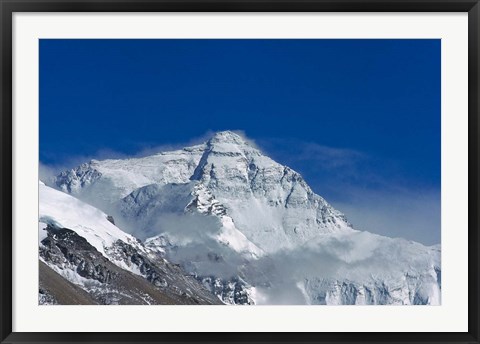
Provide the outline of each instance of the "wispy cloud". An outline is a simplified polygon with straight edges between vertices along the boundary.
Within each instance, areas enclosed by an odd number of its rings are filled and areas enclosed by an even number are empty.
[[[285,163],[305,162],[307,161],[316,168],[329,169],[329,170],[354,166],[363,161],[369,158],[365,153],[351,149],[326,146],[314,142],[295,139],[275,138],[266,138],[257,140],[258,144],[266,154],[273,156],[285,161]]]
[[[334,207],[346,214],[348,219],[357,229],[365,230],[392,237],[400,237],[420,242],[429,245],[441,243],[441,199],[439,190],[431,189],[413,189],[399,188],[393,185],[384,189],[373,189],[357,188],[350,186],[342,191],[346,194],[340,200],[332,199],[330,201]]]
[[[301,144],[299,153],[296,157],[297,160],[309,160],[324,168],[334,169],[356,165],[362,160],[367,159],[367,156],[363,153],[349,149],[329,147],[309,142]]]

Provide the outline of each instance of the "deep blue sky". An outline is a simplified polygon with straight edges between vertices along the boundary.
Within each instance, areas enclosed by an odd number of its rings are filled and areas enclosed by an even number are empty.
[[[314,190],[342,209],[349,209],[352,214],[365,210],[348,208],[366,201],[361,196],[372,198],[370,209],[392,204],[391,212],[400,218],[411,216],[405,209],[411,197],[427,198],[415,215],[428,222],[431,228],[423,232],[407,223],[390,233],[429,243],[439,242],[440,142],[440,40],[40,40],[40,160],[44,165],[66,165],[76,157],[94,157],[106,150],[129,155],[151,147],[186,143],[211,131],[231,129],[242,130],[271,156],[301,172]],[[354,215],[361,227],[381,227],[380,223]],[[399,195],[404,195],[403,206],[397,205]]]

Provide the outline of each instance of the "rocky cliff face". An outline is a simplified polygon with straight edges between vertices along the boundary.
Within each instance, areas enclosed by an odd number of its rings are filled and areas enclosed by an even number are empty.
[[[244,138],[230,131],[216,134],[204,144],[137,159],[94,161],[62,173],[54,180],[57,187],[114,215],[117,224],[145,242],[145,247],[180,265],[226,303],[242,304],[263,303],[337,304],[440,304],[440,247],[429,247],[399,239],[392,239],[354,230],[344,215],[312,191],[301,175],[290,168],[272,160]]]

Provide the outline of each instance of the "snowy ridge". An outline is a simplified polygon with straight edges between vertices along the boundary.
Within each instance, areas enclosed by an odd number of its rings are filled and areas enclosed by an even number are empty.
[[[103,205],[114,202],[121,198],[126,196],[134,190],[140,187],[155,183],[161,185],[172,183],[183,183],[188,182],[202,155],[205,145],[199,145],[180,150],[162,153],[142,158],[124,159],[112,159],[100,161],[92,160],[75,168],[61,173],[55,178],[54,182],[62,191],[77,195],[95,205]]]
[[[86,291],[92,302],[103,304],[219,304],[218,300],[212,295],[198,282],[190,276],[186,275],[185,271],[167,261],[155,251],[147,248],[136,238],[124,232],[113,224],[114,219],[92,206],[64,193],[39,183],[40,192],[39,241],[40,261],[68,281]],[[57,289],[58,295],[63,296],[62,291]],[[39,300],[48,304],[52,300]],[[55,289],[55,285],[49,286]]]
[[[114,246],[119,240],[132,246],[142,252],[146,253],[144,248],[135,237],[124,232],[107,220],[107,214],[71,196],[53,189],[39,182],[39,227],[41,235],[39,239],[46,236],[45,231],[46,225],[52,225],[61,228],[68,228],[74,231],[80,236],[84,238],[93,246],[105,257],[121,268],[128,270],[136,274],[140,274],[137,267],[130,262],[123,260],[119,260],[114,251]]]

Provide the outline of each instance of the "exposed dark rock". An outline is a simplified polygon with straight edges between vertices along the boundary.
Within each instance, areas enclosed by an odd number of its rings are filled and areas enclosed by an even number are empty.
[[[44,295],[55,295],[52,300],[44,296],[45,303],[51,304],[57,302],[62,305],[66,302],[88,304],[88,300],[75,298],[68,293],[73,291],[72,286],[85,290],[91,302],[101,304],[222,304],[219,300],[193,278],[185,275],[179,267],[168,263],[159,256],[147,257],[130,245],[118,240],[107,252],[116,259],[137,268],[141,276],[132,273],[117,266],[99,252],[83,238],[70,229],[64,228],[56,228],[51,225],[47,225],[47,238],[43,239],[40,248],[40,258],[59,272],[57,279],[73,273],[84,279],[79,286],[74,285],[65,279],[64,283],[55,283],[59,286],[54,293],[47,294],[43,287]],[[56,295],[63,295],[60,299]]]
[[[255,303],[249,298],[247,291],[247,285],[238,278],[234,278],[230,280],[223,280],[219,278],[211,277],[199,277],[199,278],[207,289],[208,289],[220,299],[229,304],[242,305],[251,305]]]
[[[109,215],[108,214],[107,219],[108,221],[115,225],[115,222],[113,216]]]

